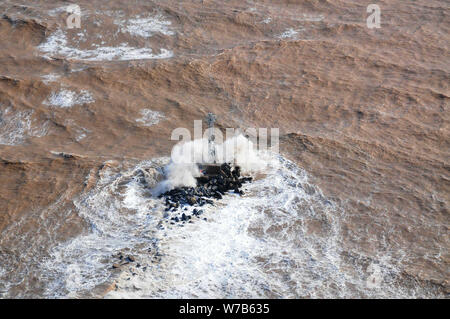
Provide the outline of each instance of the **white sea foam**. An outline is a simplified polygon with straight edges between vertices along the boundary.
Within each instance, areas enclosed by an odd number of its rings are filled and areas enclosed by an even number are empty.
[[[40,77],[44,80],[42,81],[47,85],[52,82],[56,82],[60,77],[60,75],[54,73],[50,73],[42,76]]]
[[[141,118],[136,119],[136,122],[143,126],[149,127],[157,124],[161,121],[160,120],[164,118],[164,116],[161,112],[150,110],[152,109],[142,109],[140,112]]]
[[[299,30],[296,30],[292,28],[290,28],[283,32],[279,37],[279,38],[284,39],[291,38],[295,38],[296,36],[299,32]]]
[[[166,21],[162,15],[154,15],[156,16],[144,17],[137,17],[132,19],[126,20],[116,20],[115,23],[119,25],[121,32],[128,33],[132,35],[137,36],[148,38],[152,36],[157,33],[159,33],[170,36],[175,34],[170,28],[171,22],[167,20]]]
[[[102,46],[98,45],[95,49],[82,50],[74,47],[69,46],[65,32],[61,30],[57,30],[43,43],[38,46],[39,50],[44,53],[47,58],[62,56],[70,59],[84,61],[98,61],[127,60],[150,59],[164,59],[172,57],[173,55],[172,51],[162,48],[159,54],[154,54],[152,48],[137,48],[128,46],[128,44],[123,43],[119,46],[114,47],[108,46]]]
[[[91,103],[95,101],[92,96],[90,92],[86,90],[81,90],[80,93],[65,89],[63,89],[57,92],[52,92],[50,96],[42,103],[50,106],[55,106],[65,108],[71,107],[75,105],[79,105]]]
[[[22,111],[15,111],[10,107],[3,109],[0,108],[0,145],[18,145],[24,143],[28,137],[40,137],[45,136],[48,132],[48,122],[39,123],[36,119],[33,119],[34,110]]]

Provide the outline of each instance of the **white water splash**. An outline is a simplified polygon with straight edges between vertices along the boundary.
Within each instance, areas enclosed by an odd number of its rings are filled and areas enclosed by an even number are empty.
[[[192,187],[196,186],[196,177],[200,176],[200,172],[197,165],[199,163],[212,163],[213,160],[208,152],[209,148],[208,139],[199,139],[191,141],[178,143],[174,146],[171,153],[171,162],[164,168],[166,179],[160,183],[152,191],[155,196],[177,187],[187,186]],[[215,145],[216,163],[234,163],[241,168],[243,173],[253,173],[265,169],[266,163],[259,155],[253,143],[242,135],[240,134],[231,138],[227,139],[224,143]]]

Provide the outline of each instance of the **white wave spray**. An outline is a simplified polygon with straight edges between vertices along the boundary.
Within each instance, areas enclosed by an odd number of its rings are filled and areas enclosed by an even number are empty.
[[[166,179],[159,184],[153,191],[154,196],[162,193],[177,187],[187,186],[192,187],[196,186],[196,177],[200,176],[200,172],[197,163],[209,163],[213,162],[208,153],[208,139],[198,139],[196,140],[178,144],[173,147],[170,163],[164,169]],[[243,173],[250,173],[260,171],[266,167],[266,163],[259,152],[255,149],[255,145],[241,134],[227,139],[223,144],[215,145],[216,163],[233,163],[241,167]]]

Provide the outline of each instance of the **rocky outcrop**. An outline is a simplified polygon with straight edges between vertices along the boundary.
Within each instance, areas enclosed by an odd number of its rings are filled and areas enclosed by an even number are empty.
[[[214,204],[213,199],[220,200],[224,194],[231,191],[240,195],[245,194],[241,189],[244,183],[252,181],[252,177],[241,177],[241,172],[239,166],[232,168],[230,164],[225,163],[220,166],[219,174],[211,176],[202,176],[197,179],[197,187],[182,187],[173,189],[160,195],[161,198],[165,198],[166,211],[175,211],[186,206],[203,206],[207,204]],[[181,218],[177,217],[172,217],[173,222],[184,221],[188,221],[192,217],[182,213]],[[202,215],[203,211],[201,210],[194,209],[192,214],[196,216]]]

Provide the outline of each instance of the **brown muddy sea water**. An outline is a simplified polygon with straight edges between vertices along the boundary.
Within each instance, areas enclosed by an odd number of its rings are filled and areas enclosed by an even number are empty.
[[[376,1],[381,10],[381,28],[367,28],[369,0],[199,1],[92,0],[75,2],[80,8],[80,28],[67,28],[66,1],[4,1],[0,5],[0,298],[133,297],[392,298],[447,298],[449,293],[450,113],[450,2],[444,0]],[[175,142],[170,139],[173,128],[193,128],[193,120],[203,119],[209,111],[217,114],[219,128],[280,128],[280,155],[272,155],[262,178],[247,186],[243,197],[231,195],[205,210],[203,218],[181,227],[164,222],[162,202],[147,191],[161,179],[161,171]],[[136,261],[117,270],[111,268],[119,253],[134,255]]]

